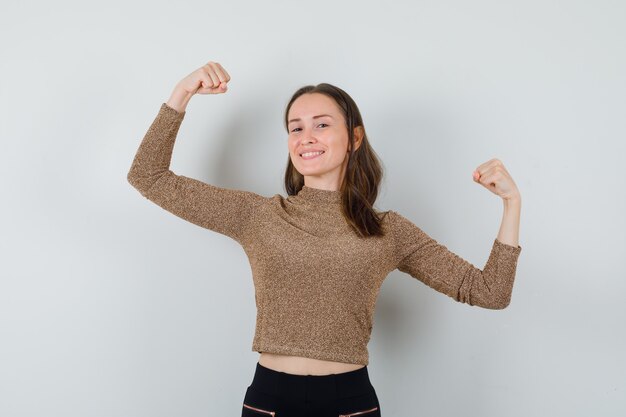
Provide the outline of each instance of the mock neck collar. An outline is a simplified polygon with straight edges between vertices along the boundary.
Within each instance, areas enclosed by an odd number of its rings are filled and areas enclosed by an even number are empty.
[[[295,196],[297,200],[314,204],[341,204],[342,200],[342,193],[340,190],[334,191],[321,189],[310,187],[304,185]]]

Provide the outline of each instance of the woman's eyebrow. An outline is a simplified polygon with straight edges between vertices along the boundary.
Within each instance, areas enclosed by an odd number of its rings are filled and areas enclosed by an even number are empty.
[[[328,117],[333,118],[333,116],[326,114],[321,114],[319,115],[314,116],[311,118],[315,119],[323,117]],[[287,123],[290,123],[296,121],[301,121],[301,119],[299,118],[294,118],[296,119],[292,119]]]

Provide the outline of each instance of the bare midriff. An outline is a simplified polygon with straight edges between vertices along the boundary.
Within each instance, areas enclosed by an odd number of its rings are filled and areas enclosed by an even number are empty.
[[[365,366],[361,364],[353,364],[322,360],[304,357],[276,354],[264,352],[260,353],[259,364],[270,369],[291,374],[302,375],[325,375],[343,373],[359,369]]]

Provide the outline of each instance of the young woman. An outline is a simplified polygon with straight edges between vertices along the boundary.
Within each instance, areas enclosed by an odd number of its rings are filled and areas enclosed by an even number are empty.
[[[504,309],[510,302],[520,248],[518,240],[521,199],[518,189],[501,162],[495,158],[477,167],[473,174],[474,181],[504,199],[504,213],[500,229],[484,268],[479,269],[440,244],[409,220],[393,210],[382,212],[373,208],[382,176],[381,165],[369,143],[357,105],[344,90],[326,83],[300,88],[289,101],[285,113],[289,155],[284,179],[287,197],[277,194],[270,197],[247,191],[222,188],[174,173],[169,169],[174,143],[190,98],[196,94],[218,94],[226,92],[230,76],[218,62],[210,62],[180,80],[143,138],[128,174],[128,181],[144,196],[166,210],[194,224],[230,237],[240,243],[249,258],[254,282],[257,317],[252,350],[260,353],[252,381],[245,394],[242,406],[242,416],[304,417],[381,416],[381,408],[367,369],[369,361],[367,347],[373,324],[373,313],[380,286],[387,275],[396,268],[459,302],[490,309]]]

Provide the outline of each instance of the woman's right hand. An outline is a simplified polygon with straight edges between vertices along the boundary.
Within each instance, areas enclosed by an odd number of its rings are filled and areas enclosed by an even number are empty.
[[[227,88],[227,84],[230,80],[230,77],[226,70],[218,63],[210,60],[208,63],[189,74],[178,83],[177,87],[180,88],[190,95],[199,94],[218,94],[226,92]]]
[[[197,93],[202,94],[218,94],[226,92],[227,88],[227,84],[230,80],[230,76],[222,66],[218,62],[209,61],[208,63],[188,75],[180,81],[179,81],[167,102],[168,106],[183,114],[187,105],[192,96]]]

